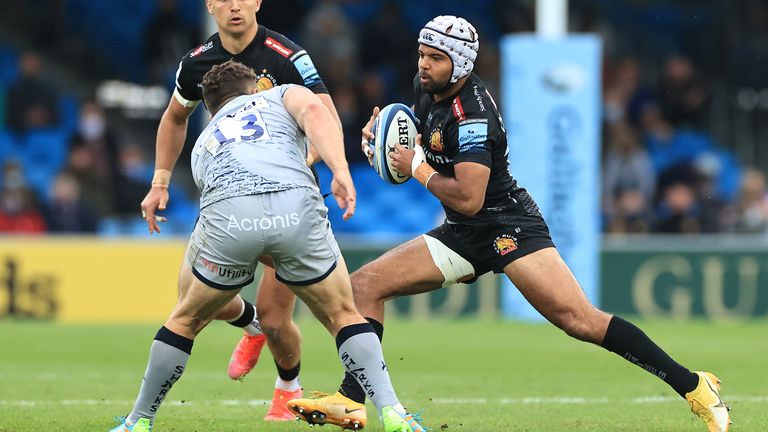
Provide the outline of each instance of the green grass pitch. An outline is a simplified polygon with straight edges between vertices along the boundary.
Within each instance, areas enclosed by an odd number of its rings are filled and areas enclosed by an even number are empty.
[[[572,340],[550,325],[492,321],[453,321],[399,322],[387,321],[384,347],[388,365],[401,400],[411,411],[425,408],[424,423],[435,431],[461,432],[504,431],[705,431],[704,425],[690,414],[686,403],[658,379],[598,347]],[[149,345],[158,326],[65,325],[48,323],[0,321],[0,432],[106,431],[114,425],[111,417],[127,413],[137,392],[146,361]],[[157,432],[280,431],[318,431],[302,423],[263,423],[276,372],[267,350],[253,372],[241,383],[226,378],[226,363],[240,332],[229,326],[215,322],[197,339],[186,373],[173,389],[154,424]],[[638,323],[647,333],[686,366],[714,371],[724,380],[723,397],[733,406],[733,432],[768,431],[768,322],[762,321],[722,324],[671,321]],[[342,374],[332,338],[314,321],[301,321],[303,342],[302,382],[306,390],[334,391]],[[373,408],[369,403],[369,431],[382,431]],[[324,431],[339,430],[326,425]]]

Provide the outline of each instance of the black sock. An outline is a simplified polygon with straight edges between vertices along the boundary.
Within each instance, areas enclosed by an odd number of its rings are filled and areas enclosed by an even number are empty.
[[[290,369],[284,369],[280,367],[280,365],[275,362],[279,377],[284,381],[291,381],[298,377],[300,370],[300,362],[294,367]]]
[[[354,377],[350,373],[345,373],[345,375],[338,391],[345,396],[359,403],[365,403],[366,396],[364,391]],[[384,328],[382,323],[372,318],[366,317],[366,320],[370,323],[379,339],[381,342],[383,339]]]
[[[236,327],[242,328],[252,323],[256,315],[254,306],[246,300],[241,298],[244,305],[244,308],[242,313],[239,317],[232,321],[228,321],[229,324]]]
[[[610,322],[603,342],[602,347],[619,355],[629,361],[662,379],[683,397],[698,385],[698,376],[675,361],[657,345],[641,330],[631,323],[615,315]]]
[[[383,339],[384,328],[382,323],[372,318],[366,316],[366,320],[370,323],[374,330],[380,341],[380,342],[384,340]]]

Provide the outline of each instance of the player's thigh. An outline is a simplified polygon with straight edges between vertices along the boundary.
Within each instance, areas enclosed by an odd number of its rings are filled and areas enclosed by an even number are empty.
[[[291,321],[296,299],[296,297],[286,284],[277,280],[274,268],[264,265],[263,272],[258,288],[256,299],[257,312],[263,325],[272,322],[284,322]]]
[[[212,320],[221,308],[225,305],[239,292],[239,288],[227,290],[211,287],[193,275],[190,264],[184,263],[180,273],[180,296],[170,316],[169,321],[184,326],[189,327],[196,333]]]
[[[554,247],[546,247],[519,258],[504,267],[504,272],[530,304],[535,308],[545,317],[560,327],[572,320],[582,320],[588,318],[598,311],[588,299],[570,270]]]
[[[312,312],[334,335],[341,327],[364,321],[357,311],[354,304],[348,270],[342,257],[340,257],[336,265],[331,272],[322,279],[307,285],[289,285],[290,289],[307,305]]]
[[[261,209],[256,196],[242,196],[218,201],[203,208],[189,241],[179,278],[179,300],[175,314],[208,314],[210,307],[220,308],[221,305],[210,304],[200,301],[207,300],[231,299],[240,289],[253,281],[258,258],[261,254],[261,242],[260,232],[254,229],[254,220],[258,220]],[[200,302],[199,309],[195,309],[195,302]]]
[[[424,236],[419,236],[388,251],[373,261],[366,264],[352,274],[351,279],[355,296],[366,297],[374,295],[378,298],[385,299],[432,291],[441,287],[445,281],[445,277],[436,263]]]

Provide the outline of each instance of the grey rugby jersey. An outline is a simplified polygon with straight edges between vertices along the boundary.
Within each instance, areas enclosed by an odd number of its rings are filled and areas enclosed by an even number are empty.
[[[193,149],[191,161],[193,177],[201,193],[200,204],[201,208],[227,198],[280,191],[300,187],[318,189],[311,171],[306,164],[307,150],[306,138],[282,102],[283,95],[293,84],[279,86],[253,95],[238,96],[221,108],[198,138]]]

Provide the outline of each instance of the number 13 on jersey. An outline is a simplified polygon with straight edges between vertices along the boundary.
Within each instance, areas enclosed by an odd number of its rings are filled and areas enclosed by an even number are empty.
[[[269,139],[269,134],[263,118],[258,110],[252,110],[246,113],[241,112],[224,117],[218,124],[211,137],[205,143],[206,149],[212,154],[217,154],[221,146],[235,143],[261,141]]]

